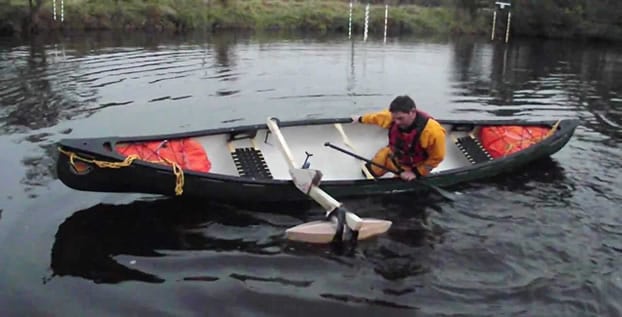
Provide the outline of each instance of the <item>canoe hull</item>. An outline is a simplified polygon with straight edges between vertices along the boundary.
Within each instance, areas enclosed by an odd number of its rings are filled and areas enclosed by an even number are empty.
[[[103,192],[145,193],[173,196],[178,195],[201,198],[232,203],[240,202],[251,203],[291,202],[309,200],[307,196],[300,192],[290,181],[282,179],[259,179],[211,173],[201,173],[190,171],[184,171],[182,192],[176,191],[175,185],[179,178],[169,166],[137,160],[127,166],[116,168],[101,168],[92,163],[85,163],[86,167],[78,172],[74,166],[78,160],[67,153],[71,153],[90,161],[121,162],[125,158],[110,150],[109,144],[121,141],[125,138],[98,138],[96,139],[68,139],[59,141],[60,153],[57,160],[57,171],[59,179],[69,187],[77,190]],[[442,188],[488,178],[524,167],[530,163],[550,156],[560,150],[570,139],[578,124],[577,120],[561,120],[555,133],[538,144],[503,158],[479,164],[441,171],[420,181],[407,182],[394,178],[342,180],[325,180],[319,186],[336,199],[398,193],[427,191],[429,187],[420,183],[424,181]],[[145,139],[162,139],[178,137],[190,137],[206,134],[214,134],[239,130],[243,131],[255,128],[266,128],[260,125],[228,129],[218,129],[182,134],[145,137]],[[483,124],[544,124],[553,125],[555,122],[539,122],[535,123],[482,121],[478,122],[454,121],[441,121],[452,126]],[[346,122],[350,119],[335,119],[333,120],[317,120],[282,123],[282,126],[294,126],[304,124],[320,124]]]

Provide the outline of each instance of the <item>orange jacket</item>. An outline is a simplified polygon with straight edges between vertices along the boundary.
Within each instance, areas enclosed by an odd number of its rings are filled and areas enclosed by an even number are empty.
[[[428,175],[432,169],[437,167],[441,163],[445,156],[446,151],[445,146],[445,136],[446,132],[439,122],[431,118],[430,118],[427,123],[422,132],[419,141],[420,145],[428,153],[428,158],[424,161],[416,165],[417,170],[422,175]],[[374,124],[387,129],[392,125],[392,117],[389,110],[384,110],[382,111],[368,114],[361,116],[361,122],[367,124]]]

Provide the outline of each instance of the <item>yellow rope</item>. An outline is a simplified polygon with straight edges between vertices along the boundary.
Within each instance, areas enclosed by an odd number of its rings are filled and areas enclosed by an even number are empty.
[[[182,195],[183,191],[184,179],[183,169],[175,162],[169,160],[165,158],[163,158],[165,162],[171,165],[174,173],[176,177],[176,181],[175,192],[177,196]]]
[[[138,155],[134,154],[127,156],[123,161],[119,162],[112,162],[90,159],[85,158],[80,156],[73,152],[65,150],[59,147],[58,150],[69,157],[70,163],[74,169],[78,170],[75,164],[76,159],[84,162],[93,164],[101,168],[118,168],[130,166],[135,159],[141,159]],[[156,161],[149,161],[147,162],[160,163],[166,163],[172,166],[173,173],[176,177],[175,193],[177,196],[182,195],[183,191],[184,181],[185,183],[183,169],[176,163],[164,158],[164,160]]]
[[[111,162],[88,159],[79,156],[73,152],[68,151],[61,149],[63,148],[58,148],[59,152],[69,156],[71,165],[77,169],[75,165],[75,160],[77,159],[84,162],[94,164],[99,167],[104,168],[117,168],[126,167],[132,164],[133,160],[139,159],[139,156],[135,155],[131,155],[125,158],[125,160],[121,162]]]

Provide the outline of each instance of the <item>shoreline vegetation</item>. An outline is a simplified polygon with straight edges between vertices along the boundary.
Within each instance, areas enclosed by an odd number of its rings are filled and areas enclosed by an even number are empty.
[[[64,22],[60,22],[60,0],[57,0],[57,21],[53,17],[53,0],[46,1],[34,0],[32,18],[28,0],[9,0],[9,6],[0,11],[0,28],[13,34],[40,33],[51,31],[96,31],[111,30],[118,31],[185,32],[197,30],[217,31],[221,30],[292,31],[335,32],[347,32],[349,20],[349,1],[327,0],[144,0],[64,0]],[[388,28],[393,33],[465,33],[476,34],[488,31],[484,19],[473,19],[453,8],[439,6],[435,7],[426,7],[417,5],[389,6]],[[370,9],[368,30],[370,34],[383,34],[384,28],[385,4],[371,4]],[[366,5],[360,2],[353,5],[352,20],[352,32],[363,32]]]
[[[213,32],[223,30],[266,31],[306,31],[323,33],[334,32],[347,33],[349,22],[349,0],[61,0],[56,0],[56,9],[53,5],[54,0],[0,0],[0,36],[24,36],[43,33],[60,32],[114,31],[123,32],[164,32],[181,33],[200,30]],[[502,11],[490,1],[470,0],[370,0],[369,35],[383,34],[385,22],[385,4],[389,4],[388,31],[389,36],[404,34],[462,34],[491,36],[493,11],[497,10],[496,33],[502,37],[506,26],[507,9]],[[553,38],[575,38],[609,40],[622,40],[622,4],[598,9],[595,3],[588,7],[587,1],[567,0],[564,5],[556,5],[556,0],[534,1],[527,0],[518,2],[512,9],[511,36],[533,36]],[[352,34],[362,33],[365,21],[365,7],[367,1],[354,1],[352,16]]]

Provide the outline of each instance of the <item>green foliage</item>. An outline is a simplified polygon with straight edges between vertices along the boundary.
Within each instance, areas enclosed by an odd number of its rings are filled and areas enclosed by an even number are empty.
[[[347,30],[348,24],[349,1],[313,0],[298,1],[292,0],[229,0],[225,1],[183,0],[66,0],[65,5],[66,10],[64,28],[81,30],[102,29],[141,29],[182,31],[196,29],[210,29],[301,30],[309,30],[323,32]],[[415,5],[404,5],[390,7],[389,32],[408,32],[443,33],[459,30],[460,26],[452,15],[453,9],[435,6],[427,7]],[[370,34],[384,32],[384,3],[371,7],[369,30]],[[353,30],[362,30],[364,23],[364,4],[356,4],[353,13]],[[45,1],[38,14],[50,15],[51,3]],[[50,23],[49,28],[55,27]]]
[[[546,1],[522,0],[515,7],[516,15],[514,31],[518,34],[552,37],[558,37],[567,38],[576,37],[610,39],[622,40],[622,1],[614,0],[591,1],[587,0],[552,0]]]
[[[324,32],[348,30],[348,0],[90,0],[65,0],[65,23],[61,26],[66,29],[83,30],[100,29],[173,31],[233,29],[266,30],[310,30]],[[512,33],[552,37],[589,37],[622,39],[622,0],[601,0],[597,2],[588,0],[517,0],[512,2]],[[490,31],[492,2],[480,0],[372,0],[369,29],[370,34],[381,34],[384,30],[384,3],[390,4],[389,15],[389,33],[433,33],[440,34],[457,33],[484,34]],[[7,0],[7,4],[0,7],[0,24],[20,25],[30,14],[27,0]],[[60,28],[60,24],[51,20],[52,1],[42,1],[34,20],[40,29],[51,29]],[[358,1],[353,12],[353,30],[359,33],[364,26],[364,13],[365,1]],[[501,28],[506,21],[500,18],[497,23]],[[505,17],[505,12],[500,12],[500,16]]]

